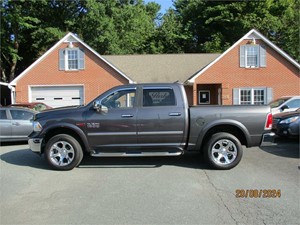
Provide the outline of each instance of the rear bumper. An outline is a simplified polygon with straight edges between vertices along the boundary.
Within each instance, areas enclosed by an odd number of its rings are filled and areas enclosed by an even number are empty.
[[[43,138],[30,138],[28,141],[29,146],[31,150],[32,151],[36,153],[40,153],[39,154],[41,153],[41,149]]]
[[[276,133],[271,132],[269,133],[263,134],[262,140],[260,146],[270,146],[274,144],[275,134]]]

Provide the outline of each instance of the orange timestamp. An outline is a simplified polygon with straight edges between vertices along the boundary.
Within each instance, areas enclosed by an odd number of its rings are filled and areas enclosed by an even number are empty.
[[[281,196],[281,189],[236,189],[235,194],[236,198],[280,198]]]

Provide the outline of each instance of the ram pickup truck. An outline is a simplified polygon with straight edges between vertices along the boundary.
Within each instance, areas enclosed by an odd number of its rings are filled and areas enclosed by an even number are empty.
[[[52,168],[60,170],[69,170],[79,165],[85,152],[95,157],[112,157],[163,156],[178,156],[190,151],[200,151],[214,169],[231,169],[239,163],[243,154],[243,146],[249,147],[272,142],[272,115],[268,106],[199,106],[189,107],[183,84],[173,83],[171,84],[132,84],[115,87],[107,91],[85,106],[55,109],[36,114],[33,121],[33,131],[29,136],[29,146],[33,152],[43,154]]]

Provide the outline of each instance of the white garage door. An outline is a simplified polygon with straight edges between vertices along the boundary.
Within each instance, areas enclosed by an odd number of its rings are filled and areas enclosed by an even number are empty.
[[[37,87],[31,87],[31,101],[34,102],[42,102],[54,108],[59,107],[75,105],[82,105],[84,104],[83,97],[83,86],[41,86]]]

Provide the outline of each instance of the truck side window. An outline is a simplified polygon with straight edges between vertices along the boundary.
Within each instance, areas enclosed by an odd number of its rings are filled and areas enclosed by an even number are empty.
[[[131,108],[134,106],[136,90],[134,89],[128,89],[124,90],[120,90],[113,93],[108,96],[102,100],[101,104],[107,107],[108,108]]]
[[[144,107],[155,106],[171,106],[176,105],[176,102],[174,93],[173,89],[165,88],[167,89],[144,89],[143,92],[143,105]]]

